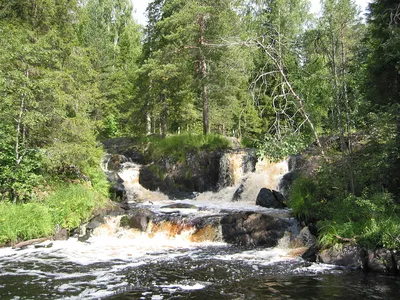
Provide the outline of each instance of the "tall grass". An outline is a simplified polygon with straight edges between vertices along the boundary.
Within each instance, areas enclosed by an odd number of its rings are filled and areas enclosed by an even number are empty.
[[[50,210],[52,217],[53,225],[57,224],[63,228],[70,229],[78,227],[81,223],[89,220],[93,212],[106,204],[105,198],[102,194],[91,188],[83,185],[68,185],[59,187],[44,203]]]
[[[35,202],[24,204],[13,204],[5,202],[0,203],[0,246],[10,242],[13,243],[22,240],[27,240],[35,238],[51,236],[54,232],[57,225],[63,228],[70,230],[77,227],[82,223],[88,221],[95,211],[105,206],[108,201],[104,194],[87,185],[80,184],[59,185],[54,192],[48,197],[40,202]]]
[[[0,203],[0,245],[9,242],[15,242],[19,239],[27,240],[39,237],[51,235],[54,230],[54,225],[50,209],[45,205],[37,203],[20,204]]]

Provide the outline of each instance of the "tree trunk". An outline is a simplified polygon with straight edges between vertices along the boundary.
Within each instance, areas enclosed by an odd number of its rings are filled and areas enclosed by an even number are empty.
[[[146,114],[146,135],[150,135],[151,133],[151,115],[149,111],[147,111]]]
[[[161,98],[163,106],[161,113],[160,122],[161,120],[161,134],[163,138],[165,138],[167,134],[167,124],[168,112],[168,108],[166,98],[166,96],[163,92],[161,95]]]
[[[209,123],[209,103],[207,86],[204,83],[203,87],[203,91],[202,95],[203,101],[203,131],[204,135],[205,135],[209,134],[210,130]]]
[[[207,78],[207,62],[205,57],[203,53],[203,48],[205,44],[205,32],[206,26],[205,21],[205,17],[202,15],[199,19],[200,33],[200,41],[199,39],[200,47],[200,66],[202,91],[203,109],[203,132],[205,136],[210,132],[209,119],[209,98],[207,84],[206,82]]]

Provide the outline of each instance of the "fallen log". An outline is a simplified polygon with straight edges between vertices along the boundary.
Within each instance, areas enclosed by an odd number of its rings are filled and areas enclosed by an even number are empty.
[[[18,243],[11,248],[15,249],[18,248],[22,248],[31,245],[41,243],[45,241],[49,240],[49,238],[39,238],[37,239],[33,239],[25,241]]]

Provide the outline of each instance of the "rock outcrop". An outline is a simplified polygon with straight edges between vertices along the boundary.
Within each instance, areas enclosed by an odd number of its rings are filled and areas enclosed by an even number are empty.
[[[291,226],[288,221],[268,215],[259,213],[247,212],[242,212],[224,216],[221,220],[222,234],[225,241],[229,243],[245,246],[258,246],[273,247],[277,245],[279,241],[284,235],[285,231]]]

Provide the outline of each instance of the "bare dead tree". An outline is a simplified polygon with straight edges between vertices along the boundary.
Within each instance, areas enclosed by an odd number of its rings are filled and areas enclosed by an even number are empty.
[[[280,43],[280,39],[279,41],[272,39],[273,43],[269,43],[265,41],[265,38],[260,38],[255,40],[255,44],[264,52],[267,57],[269,62],[271,62],[275,72],[279,74],[281,80],[272,92],[273,102],[273,106],[276,116],[275,122],[272,126],[275,128],[278,135],[280,134],[281,116],[284,116],[292,126],[296,126],[294,120],[298,113],[304,119],[297,128],[293,128],[296,133],[303,125],[307,123],[313,133],[316,142],[324,159],[326,160],[326,158],[319,136],[304,104],[304,101],[295,90],[285,70],[282,54],[281,47],[276,47],[276,42]],[[271,70],[270,72],[259,74],[258,80],[271,75]],[[289,104],[292,104],[292,107],[295,107],[295,112],[290,115],[288,111]],[[283,104],[276,105],[276,99],[283,99]],[[289,100],[288,95],[292,95]],[[258,82],[254,82],[254,86]],[[278,36],[279,32],[277,32]]]

